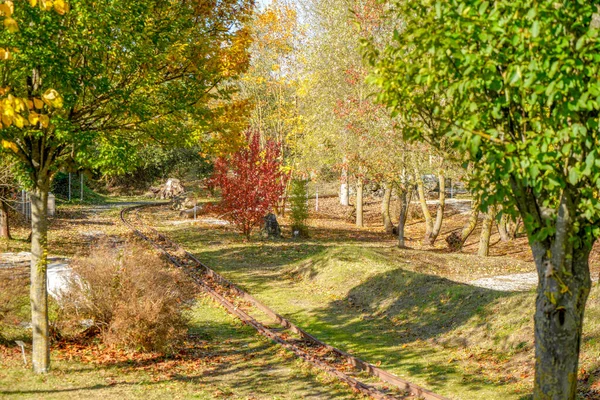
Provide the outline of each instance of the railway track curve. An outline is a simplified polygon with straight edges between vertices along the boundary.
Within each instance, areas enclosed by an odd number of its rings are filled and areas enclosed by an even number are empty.
[[[121,221],[139,237],[164,254],[169,262],[180,268],[216,302],[244,323],[253,327],[260,334],[270,339],[309,363],[351,387],[355,391],[378,400],[417,399],[432,400],[449,400],[444,397],[394,375],[376,366],[323,342],[294,324],[210,268],[193,255],[146,223],[139,217],[139,211],[144,208],[165,206],[165,203],[150,203],[123,208],[120,214]],[[259,310],[278,324],[280,328],[273,328],[260,322],[251,315],[252,310]],[[378,384],[366,383],[351,375],[349,369],[353,372],[363,372],[379,380]]]

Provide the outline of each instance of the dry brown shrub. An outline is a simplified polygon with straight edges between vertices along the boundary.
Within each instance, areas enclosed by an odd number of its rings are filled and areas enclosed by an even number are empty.
[[[7,268],[5,269],[0,269],[0,343],[3,338],[2,331],[6,328],[13,326],[24,320],[28,319],[28,290],[29,280],[28,269],[24,268]]]
[[[79,325],[82,320],[91,320],[94,325],[85,332],[98,331],[103,342],[107,345],[147,351],[170,352],[187,334],[185,309],[194,296],[194,287],[180,270],[168,267],[165,261],[159,255],[138,243],[130,241],[120,248],[106,243],[97,245],[88,256],[76,258],[72,264],[74,273],[69,280],[67,288],[61,297],[63,327],[68,326],[73,327]]]

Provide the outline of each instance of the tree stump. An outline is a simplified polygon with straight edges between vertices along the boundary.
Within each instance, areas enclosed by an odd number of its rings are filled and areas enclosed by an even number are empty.
[[[268,238],[281,238],[281,229],[276,217],[273,213],[269,213],[264,217],[263,234]]]

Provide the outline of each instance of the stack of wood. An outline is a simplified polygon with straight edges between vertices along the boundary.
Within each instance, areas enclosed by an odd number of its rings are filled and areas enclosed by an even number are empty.
[[[184,193],[185,189],[179,179],[169,178],[166,183],[158,187],[151,187],[150,190],[152,193],[154,198],[157,198],[162,200],[167,199],[171,199]]]

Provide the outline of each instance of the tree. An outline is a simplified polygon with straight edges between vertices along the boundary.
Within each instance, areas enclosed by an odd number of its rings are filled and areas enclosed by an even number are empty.
[[[175,1],[155,0],[146,1],[74,0],[67,4],[62,1],[30,1],[35,7],[23,6],[14,9],[14,17],[5,18],[4,25],[8,27],[0,36],[5,56],[1,65],[3,102],[1,140],[8,152],[27,171],[24,183],[31,191],[32,222],[31,299],[33,335],[33,369],[40,374],[49,370],[49,347],[46,282],[47,256],[47,199],[52,178],[60,168],[73,165],[88,168],[125,171],[132,152],[149,141],[163,143],[189,143],[214,130],[214,117],[219,111],[214,103],[230,96],[230,82],[247,64],[248,34],[242,27],[251,13],[251,0],[227,0],[216,3],[201,3],[184,0]],[[5,53],[14,48],[19,50],[11,59]],[[52,8],[57,12],[45,12]]]
[[[221,199],[219,207],[225,218],[240,228],[243,234],[248,238],[253,230],[273,208],[278,202],[286,187],[288,174],[284,171],[281,159],[280,144],[271,140],[266,141],[264,147],[260,147],[260,136],[255,132],[247,131],[247,146],[240,149],[228,158],[222,157],[215,160],[214,172],[209,181],[209,186],[221,189]]]
[[[600,64],[598,31],[600,21],[595,2],[513,1],[456,0],[449,2],[393,1],[395,19],[403,22],[394,35],[394,43],[384,51],[367,51],[374,66],[374,80],[381,88],[380,99],[397,112],[409,117],[421,112],[433,99],[437,99],[432,117],[447,127],[426,138],[437,144],[444,138],[463,150],[474,165],[473,187],[481,189],[484,209],[503,201],[504,212],[518,213],[523,219],[539,276],[535,316],[535,339],[536,369],[534,399],[574,399],[576,395],[578,359],[585,305],[590,289],[589,253],[600,234],[600,135],[599,131],[600,85],[598,78]],[[414,130],[406,134],[423,139],[424,133]],[[488,182],[494,182],[495,190],[486,192]]]
[[[0,238],[11,239],[9,217],[10,204],[14,199],[18,190],[17,182],[12,170],[12,165],[5,159],[0,159]]]

